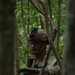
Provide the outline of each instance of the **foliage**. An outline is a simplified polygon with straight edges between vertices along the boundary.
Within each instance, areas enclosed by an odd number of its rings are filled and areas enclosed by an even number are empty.
[[[19,44],[20,58],[21,67],[26,67],[26,60],[25,60],[27,57],[26,51],[27,47],[26,49],[27,44],[27,40],[25,36],[24,30],[22,24],[21,9],[21,3],[19,2],[17,2],[16,15],[18,27],[19,34],[18,34],[21,39],[20,41],[19,39]],[[24,1],[23,2],[24,6],[23,4],[23,9],[24,15],[23,13],[24,19],[24,23],[26,27],[27,24],[26,22],[28,17],[29,21],[29,31],[34,27],[40,27],[40,22],[39,18],[41,14],[31,5],[33,4],[31,4],[26,0]],[[66,6],[66,2],[67,1],[63,0],[61,4],[61,18],[59,19],[61,19],[60,34],[60,41],[59,46],[60,52],[59,50],[60,55],[61,55],[63,51],[63,47],[64,33],[65,22],[65,18],[66,10],[65,12]],[[56,0],[52,0],[52,21],[54,25],[55,29],[57,27],[57,23],[58,13],[58,5]],[[28,2],[29,3],[29,7],[28,4]]]

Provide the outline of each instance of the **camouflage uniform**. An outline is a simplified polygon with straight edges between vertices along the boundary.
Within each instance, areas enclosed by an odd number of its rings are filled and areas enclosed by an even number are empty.
[[[47,65],[46,65],[44,73],[46,73],[42,75],[61,75],[60,67],[58,66],[57,61],[55,57],[51,55],[48,61],[47,60]],[[30,58],[33,60],[30,62],[29,61],[30,65],[29,63],[28,67],[37,68],[41,68],[43,63],[43,60],[45,59],[40,60],[40,61],[37,65],[34,58]],[[29,58],[29,60],[30,60],[30,59]]]
[[[61,75],[60,68],[57,63],[57,62],[56,58],[52,55],[50,55],[49,60],[48,58],[47,64],[45,68],[45,70],[43,74],[44,75]],[[42,41],[47,41],[45,42],[49,43],[48,40],[48,36],[46,32],[42,29],[39,30],[35,29],[33,30],[32,31],[29,35],[28,38],[31,42],[31,40],[36,40],[41,42]],[[41,68],[44,61],[43,62],[44,58],[45,55],[44,54],[41,58],[38,64],[36,64],[36,63],[35,59],[36,61],[35,57],[31,59],[28,60],[28,67],[37,68]],[[43,54],[43,50],[42,53]],[[46,53],[46,52],[45,51],[45,53]],[[35,54],[34,53],[34,55],[35,55]]]

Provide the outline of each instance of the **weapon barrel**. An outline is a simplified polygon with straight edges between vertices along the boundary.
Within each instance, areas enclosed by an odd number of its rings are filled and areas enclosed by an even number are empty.
[[[19,72],[20,73],[28,73],[35,74],[39,74],[40,73],[40,69],[34,68],[22,68],[24,69],[20,69]]]

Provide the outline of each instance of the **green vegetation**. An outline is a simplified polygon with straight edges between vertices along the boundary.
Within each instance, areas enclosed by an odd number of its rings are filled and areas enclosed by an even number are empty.
[[[40,28],[41,27],[40,18],[40,17],[42,14],[37,11],[39,10],[35,10],[37,9],[27,0],[23,0],[23,5],[21,4],[22,3],[18,1],[17,4],[16,11],[16,15],[18,27],[18,32],[19,40],[19,45],[18,43],[19,47],[20,63],[20,67],[26,67],[26,60],[28,56],[29,58],[30,54],[29,49],[27,47],[28,43],[27,42],[27,35],[29,32],[33,27],[37,27]],[[59,9],[57,0],[52,0],[51,3],[51,8],[52,18],[52,22],[54,26],[52,27],[57,28],[58,22],[57,23],[58,17],[60,16],[60,31],[59,46],[59,54],[62,55],[63,49],[64,34],[64,28],[66,24],[65,23],[66,9],[66,1],[64,0],[61,2],[60,13],[61,14],[59,15],[58,14],[59,10],[58,12]],[[50,12],[47,13],[49,13],[49,17],[50,16]],[[22,9],[21,5],[22,6],[24,7]],[[57,46],[56,42],[55,45],[56,46]],[[43,10],[42,7],[41,10]],[[56,39],[55,42],[57,41]],[[49,11],[49,7],[48,10]],[[21,14],[23,13],[23,15]],[[22,11],[23,9],[23,12]]]

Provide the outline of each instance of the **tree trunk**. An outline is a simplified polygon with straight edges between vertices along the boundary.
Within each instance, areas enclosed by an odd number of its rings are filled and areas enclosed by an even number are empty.
[[[75,75],[75,0],[67,0],[68,3],[67,10],[68,8],[67,13],[67,22],[65,34],[65,43],[64,50],[64,54],[63,57],[64,55],[63,66],[63,75]]]
[[[18,70],[20,69],[20,61],[19,50],[18,45],[19,41],[18,32],[18,24],[16,24],[15,37],[14,41],[15,40],[14,44],[15,48],[15,52],[14,56],[16,61],[15,60],[15,64],[16,68],[15,66],[16,71],[15,69],[16,75],[20,75],[18,74]]]
[[[15,52],[14,48],[15,50],[14,42],[16,25],[16,20],[14,12],[16,4],[16,0],[0,0],[0,75],[15,75],[14,68],[15,68],[14,63],[15,62],[14,57],[14,50]]]

